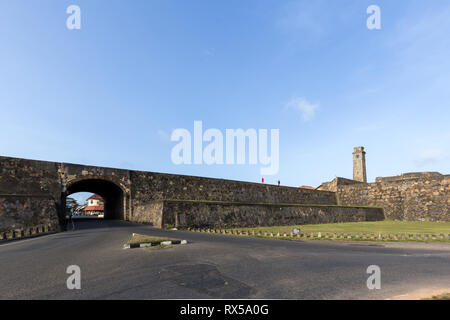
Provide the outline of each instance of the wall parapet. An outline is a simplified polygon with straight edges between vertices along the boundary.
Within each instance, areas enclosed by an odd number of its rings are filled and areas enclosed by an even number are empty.
[[[414,172],[410,173],[407,173],[396,176],[384,177],[378,177],[376,178],[376,182],[395,182],[413,180],[424,180],[422,179],[431,180],[440,180],[446,177],[450,177],[450,175],[446,176],[438,172]]]

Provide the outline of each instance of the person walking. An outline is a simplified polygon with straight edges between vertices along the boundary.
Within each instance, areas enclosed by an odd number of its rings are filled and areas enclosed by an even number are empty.
[[[69,225],[71,222],[72,226],[72,230],[75,230],[75,228],[73,220],[73,212],[71,211],[70,210],[68,218],[69,222]]]

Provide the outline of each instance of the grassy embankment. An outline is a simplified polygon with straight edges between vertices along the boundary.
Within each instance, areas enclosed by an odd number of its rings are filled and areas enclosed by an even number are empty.
[[[446,294],[436,295],[438,296],[434,296],[431,298],[426,298],[421,300],[450,300],[450,293],[444,293]]]
[[[404,234],[403,241],[426,241],[449,242],[450,230],[450,222],[427,222],[385,221],[378,221],[376,222],[359,222],[309,225],[287,226],[255,227],[257,228],[236,228],[226,229],[226,233],[243,233],[247,236],[251,236],[255,232],[254,236],[261,237],[271,237],[279,235],[281,238],[285,233],[287,238],[291,238],[291,233],[295,227],[300,229],[300,235],[292,238],[340,240],[374,240],[371,235],[375,235],[375,239],[393,241],[401,241]],[[417,236],[418,234],[422,235],[418,240]],[[434,240],[431,235],[436,235]],[[440,239],[442,234],[445,239]],[[317,237],[320,231],[321,237]],[[393,239],[395,235],[398,239]],[[381,233],[381,239],[378,238]],[[351,238],[347,237],[351,234]],[[424,238],[427,234],[427,239]]]

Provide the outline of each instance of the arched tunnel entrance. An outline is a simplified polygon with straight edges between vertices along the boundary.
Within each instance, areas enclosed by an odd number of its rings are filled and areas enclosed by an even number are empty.
[[[110,181],[99,179],[86,179],[71,183],[67,187],[67,192],[63,195],[65,204],[66,197],[79,192],[87,192],[97,194],[103,198],[104,202],[104,219],[109,219],[124,220],[124,211],[125,203],[123,190],[116,184]]]

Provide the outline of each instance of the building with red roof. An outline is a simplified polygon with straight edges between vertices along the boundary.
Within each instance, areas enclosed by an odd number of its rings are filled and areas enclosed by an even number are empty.
[[[96,194],[93,195],[87,199],[87,204],[86,208],[83,209],[84,215],[97,215],[99,216],[104,214],[104,201],[102,197]]]

